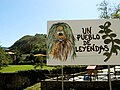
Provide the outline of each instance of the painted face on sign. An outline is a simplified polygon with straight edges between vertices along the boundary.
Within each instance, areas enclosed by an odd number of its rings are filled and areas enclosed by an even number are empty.
[[[60,42],[61,42],[65,41],[66,37],[65,33],[62,26],[58,26],[55,34],[55,39],[59,41]]]
[[[58,24],[53,24],[51,27],[49,31],[48,38],[48,52],[50,57],[53,57],[53,59],[58,60],[66,61],[68,57],[68,55],[70,55],[72,51],[72,57],[74,58],[76,54],[75,51],[75,39],[73,35],[72,31],[69,25],[65,23],[56,23]]]

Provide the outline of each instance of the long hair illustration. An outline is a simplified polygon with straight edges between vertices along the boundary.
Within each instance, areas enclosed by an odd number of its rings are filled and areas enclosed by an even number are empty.
[[[66,61],[69,55],[71,55],[71,56],[73,60],[76,56],[75,45],[75,39],[73,34],[72,31],[71,27],[66,23],[56,23],[54,24],[53,24],[49,30],[48,37],[48,43],[47,41],[48,45],[47,43],[48,47],[48,58],[51,57],[56,60],[59,60]]]

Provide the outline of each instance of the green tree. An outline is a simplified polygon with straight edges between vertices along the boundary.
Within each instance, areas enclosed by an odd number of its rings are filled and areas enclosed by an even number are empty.
[[[42,56],[36,56],[34,62],[35,67],[34,65],[34,67],[35,69],[40,66],[41,68],[42,69],[45,64],[44,61],[46,58]]]
[[[16,62],[13,63],[15,64],[19,64],[23,62],[22,55],[20,52],[17,52],[16,55]]]
[[[109,19],[110,17],[111,8],[109,8],[109,6],[107,5],[109,5],[107,1],[105,0],[104,1],[97,5],[98,6],[98,10],[101,11],[100,18]]]
[[[112,6],[110,6],[109,2],[106,0],[105,0],[99,4],[97,4],[98,8],[98,11],[100,11],[100,16],[99,17],[104,19],[108,19],[113,18],[111,19],[115,18],[113,19],[118,18],[120,19],[120,3],[116,5]]]
[[[34,55],[35,54],[30,53],[29,60],[29,61],[33,62],[35,58]]]
[[[120,20],[120,3],[116,6],[115,6],[113,11],[111,15],[111,18],[119,18]]]
[[[10,62],[10,56],[7,54],[6,53],[3,49],[3,48],[0,47],[0,68],[1,70],[3,66],[7,66]]]

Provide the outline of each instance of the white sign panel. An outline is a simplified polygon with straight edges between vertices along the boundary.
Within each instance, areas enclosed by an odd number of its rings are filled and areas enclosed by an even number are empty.
[[[48,47],[48,57],[47,64],[50,65],[120,65],[120,20],[116,19],[99,19],[97,20],[74,20],[48,21],[48,28],[47,26],[48,32],[48,39],[47,43]]]

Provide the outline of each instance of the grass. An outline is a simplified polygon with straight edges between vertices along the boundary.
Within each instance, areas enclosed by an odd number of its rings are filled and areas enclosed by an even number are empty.
[[[27,70],[34,70],[34,66],[32,65],[9,65],[6,67],[2,67],[2,69],[0,71],[2,73],[13,73],[18,71]],[[54,69],[56,68],[54,67],[43,66],[42,70],[45,69],[49,70]],[[37,68],[35,69],[42,69],[39,67]]]
[[[25,89],[23,90],[41,90],[40,86],[41,88],[41,84],[39,83],[36,84],[32,86],[28,87]]]

